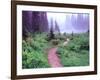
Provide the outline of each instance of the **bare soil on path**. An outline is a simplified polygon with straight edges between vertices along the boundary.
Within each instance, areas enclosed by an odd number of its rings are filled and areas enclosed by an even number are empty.
[[[52,68],[53,67],[62,67],[62,65],[59,58],[57,54],[57,47],[55,47],[50,49],[49,48],[48,55],[48,61]]]

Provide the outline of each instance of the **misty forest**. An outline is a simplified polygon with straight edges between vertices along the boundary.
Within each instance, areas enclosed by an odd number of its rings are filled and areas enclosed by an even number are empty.
[[[62,67],[66,67],[83,66],[89,66],[89,14],[85,13],[70,13],[52,12],[48,12],[30,11],[22,11],[22,37],[23,35],[22,44],[22,67],[23,69],[38,68],[43,68]]]

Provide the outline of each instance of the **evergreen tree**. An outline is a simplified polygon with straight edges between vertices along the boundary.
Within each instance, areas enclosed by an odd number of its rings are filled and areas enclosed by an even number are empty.
[[[51,18],[51,25],[50,29],[49,40],[54,39],[55,38],[53,26],[53,20]]]
[[[60,34],[60,30],[58,25],[56,21],[55,22],[55,31],[59,34]]]
[[[26,38],[28,36],[29,32],[32,32],[32,12],[30,11],[22,11],[22,30],[23,38]]]

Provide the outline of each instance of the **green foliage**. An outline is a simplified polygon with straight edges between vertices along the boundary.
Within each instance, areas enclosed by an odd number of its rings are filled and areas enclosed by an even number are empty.
[[[22,62],[23,68],[40,68],[49,67],[49,66],[47,58],[46,50],[44,50],[48,48],[48,45],[46,39],[46,34],[39,34],[35,35],[35,36],[31,38],[31,41],[25,40],[27,41],[23,40],[23,44],[22,42],[23,46],[22,49],[23,47],[22,58]]]
[[[77,34],[73,34],[73,37],[72,34],[55,34],[55,38],[48,41],[49,37],[47,34],[48,33],[35,33],[33,34],[29,34],[28,38],[25,40],[23,40],[22,45],[22,66],[24,69],[27,68],[46,68],[50,67],[49,63],[48,62],[47,56],[48,50],[49,49],[55,46],[59,47],[58,48],[57,51],[58,55],[61,60],[61,64],[65,67],[74,66],[85,66],[89,65],[89,34],[87,33]],[[63,44],[66,40],[68,38],[71,40],[67,43],[69,44],[63,45]]]
[[[57,39],[53,39],[55,40],[51,40],[52,45],[58,45],[59,44],[59,40]]]
[[[27,51],[23,52],[23,68],[40,68],[49,67],[48,62],[46,58],[46,57],[47,56],[42,53],[38,51],[33,50],[33,51],[29,53],[25,52]]]
[[[69,43],[65,45],[67,46],[60,45],[57,52],[61,60],[61,64],[62,62],[63,66],[67,66],[65,67],[70,66],[85,66],[89,65],[89,35],[86,33],[82,34],[74,34],[73,39],[69,41]]]
[[[84,33],[85,34],[77,34],[72,38],[74,39],[70,40],[70,42],[65,46],[67,50],[71,50],[76,52],[80,52],[80,50],[89,50],[89,36],[88,35]]]

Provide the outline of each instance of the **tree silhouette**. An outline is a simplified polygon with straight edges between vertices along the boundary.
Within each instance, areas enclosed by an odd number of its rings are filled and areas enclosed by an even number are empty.
[[[22,30],[23,38],[26,38],[28,36],[28,32],[32,32],[32,12],[30,11],[22,11]]]
[[[22,11],[22,25],[23,29],[22,27],[23,32],[22,30],[23,34],[23,38],[25,38],[29,36],[28,34],[33,34],[37,32],[37,33],[44,32],[49,32],[48,22],[47,17],[47,13],[46,12],[32,11]]]
[[[53,26],[53,19],[51,19],[51,24],[49,37],[50,40],[55,38]]]
[[[58,25],[56,21],[55,22],[55,29],[58,34],[60,34],[60,30]]]
[[[72,32],[71,36],[71,40],[73,40],[74,33]]]
[[[47,13],[45,12],[41,12],[40,15],[40,31],[43,32],[49,32],[48,21],[47,17]]]
[[[32,21],[33,33],[35,32],[39,32],[40,28],[39,30],[40,17],[40,12],[35,11],[33,12],[32,13]]]

